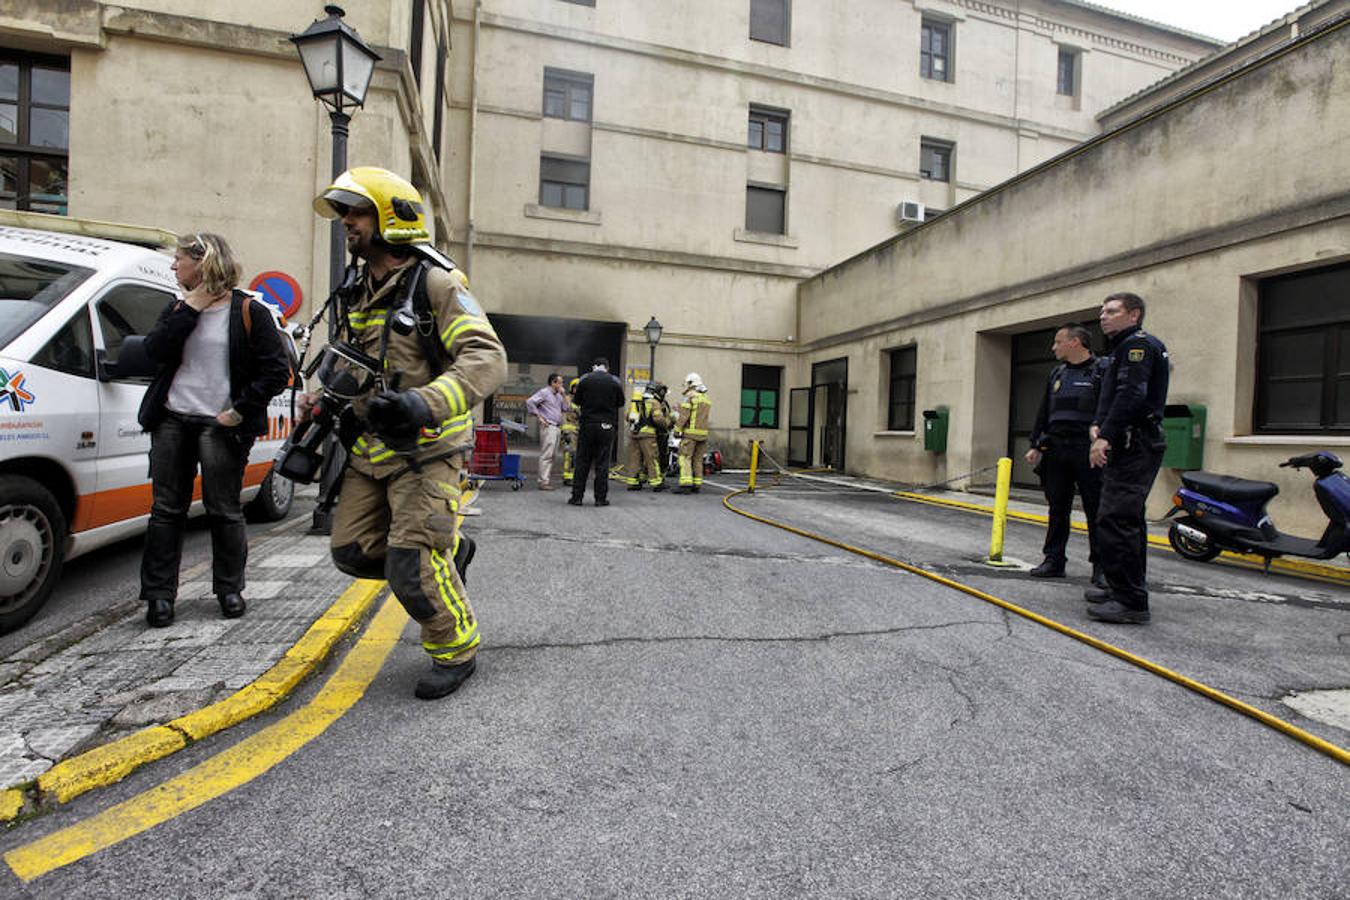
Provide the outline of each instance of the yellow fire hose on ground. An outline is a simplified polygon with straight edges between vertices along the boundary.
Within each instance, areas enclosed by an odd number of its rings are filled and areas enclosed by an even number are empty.
[[[741,509],[731,503],[732,499],[750,491],[737,489],[723,498],[723,504],[728,510],[747,518],[902,570],[964,593],[1036,623],[1159,676],[1239,712],[1334,759],[1344,765],[1350,766],[1350,751],[1314,735],[1288,722],[1207,685],[1102,640],[973,587],[879,553],[861,548]],[[758,441],[753,445],[750,484],[754,484],[759,454]],[[1002,535],[997,535],[991,546],[991,559],[996,551],[1001,561]],[[1001,507],[1006,510],[1005,494]]]

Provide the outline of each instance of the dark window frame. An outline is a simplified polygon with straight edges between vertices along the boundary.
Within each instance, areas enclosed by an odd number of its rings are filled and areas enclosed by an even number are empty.
[[[545,118],[554,118],[568,121],[591,122],[593,118],[594,106],[594,76],[588,73],[545,67],[543,79],[543,98],[541,106],[542,113]],[[560,95],[561,115],[550,112],[550,94]],[[579,93],[584,92],[585,100],[585,115],[574,115]]]
[[[420,87],[422,79],[422,52],[424,40],[425,0],[412,0],[412,13],[409,43],[409,60],[416,84]]]
[[[916,423],[915,418],[917,403],[917,345],[904,346],[887,350],[888,370],[887,416],[887,431],[914,431]],[[902,389],[908,386],[908,399],[897,399],[897,389]]]
[[[764,152],[785,154],[788,150],[790,119],[790,111],[750,105],[748,117],[748,125],[747,148]],[[777,146],[773,146],[772,132],[773,126],[777,126],[779,131],[777,142]]]
[[[781,426],[782,390],[784,367],[753,364],[742,364],[739,427],[778,430]],[[746,391],[752,391],[755,395],[753,403],[747,405],[745,395]],[[773,422],[769,425],[761,421],[765,412],[769,412]],[[771,405],[764,404],[766,392],[772,394]],[[750,422],[745,421],[750,412]]]
[[[1060,47],[1058,51],[1057,64],[1057,95],[1076,97],[1079,85],[1078,70],[1079,52],[1066,47]]]
[[[570,3],[574,5],[579,5],[591,7],[597,6],[595,0],[562,0],[562,2]]]
[[[919,172],[921,179],[950,183],[954,178],[955,143],[926,137],[921,139]],[[941,174],[935,174],[935,167],[930,159],[941,160]]]
[[[13,107],[16,120],[15,142],[0,144],[0,160],[7,158],[14,163],[8,173],[14,180],[13,190],[7,190],[4,183],[5,167],[0,161],[0,207],[67,215],[69,205],[69,155],[70,93],[68,87],[65,105],[33,100],[32,77],[34,68],[65,72],[69,86],[70,60],[66,57],[4,49],[0,54],[0,64],[17,66],[17,90],[14,99],[2,98],[0,102]],[[66,117],[66,145],[61,147],[31,144],[31,120],[34,109],[64,112]],[[44,163],[61,174],[64,193],[52,195],[58,199],[39,199],[34,207],[32,184],[34,162]]]
[[[438,38],[436,48],[436,72],[434,98],[433,129],[433,151],[437,159],[441,159],[443,121],[443,108],[445,104],[445,74],[448,63],[444,43]]]
[[[792,7],[791,0],[750,0],[749,19],[749,36],[750,40],[786,47],[790,46]],[[781,8],[781,28],[774,29],[772,20],[779,13]]]
[[[924,16],[921,21],[920,58],[920,74],[922,78],[949,83],[954,82],[954,39],[955,27],[952,21]],[[935,39],[940,37],[941,50],[934,50]]]
[[[787,188],[782,186],[768,185],[751,183],[746,186],[746,230],[753,233],[779,235],[785,236],[787,232]],[[779,195],[781,204],[779,215],[780,222],[778,229],[758,227],[758,223],[752,221],[752,214],[755,210],[755,206],[752,202],[752,197],[757,195],[751,192],[773,193]]]
[[[542,153],[540,157],[539,205],[543,207],[579,211],[589,211],[590,160],[561,154]],[[558,202],[552,202],[546,191],[551,188],[556,188],[558,193]],[[569,204],[569,198],[575,197],[579,188],[581,197],[581,205]],[[579,167],[584,165],[584,174],[578,169],[567,172],[566,167],[570,166]],[[567,174],[573,177],[562,177]]]
[[[1311,278],[1328,276],[1338,281],[1343,298],[1350,298],[1350,261],[1260,280],[1257,284],[1256,361],[1254,380],[1252,432],[1259,434],[1350,435],[1350,412],[1338,422],[1338,406],[1350,407],[1350,299],[1342,299],[1343,308],[1339,310],[1322,300],[1311,306],[1316,312],[1282,324],[1268,321],[1277,315],[1275,304],[1295,302],[1277,295],[1287,286]],[[1318,392],[1317,422],[1271,421],[1271,406],[1288,410],[1288,403],[1270,403],[1267,389],[1272,385],[1286,385],[1304,383]],[[1321,359],[1318,373],[1274,374],[1278,369],[1273,357],[1282,338],[1311,338],[1310,345],[1317,345],[1319,335]],[[1335,296],[1335,291],[1317,290],[1318,297]],[[1308,353],[1298,354],[1300,360],[1307,361]]]

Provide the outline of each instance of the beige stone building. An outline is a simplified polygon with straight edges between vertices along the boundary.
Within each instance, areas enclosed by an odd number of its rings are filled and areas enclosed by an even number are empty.
[[[827,423],[844,423],[836,433],[810,432],[804,441],[837,441],[844,468],[911,482],[932,482],[987,465],[1001,455],[1021,456],[1049,366],[1048,344],[1056,324],[1092,318],[1106,293],[1133,290],[1149,302],[1146,327],[1167,342],[1173,365],[1169,402],[1206,413],[1191,429],[1202,441],[1203,459],[1166,462],[1151,499],[1151,513],[1161,515],[1184,467],[1199,467],[1279,483],[1282,491],[1270,508],[1278,523],[1313,537],[1326,525],[1307,474],[1278,469],[1276,463],[1311,448],[1350,449],[1350,153],[1350,72],[1350,2],[1311,4],[1230,51],[1104,113],[1114,129],[983,194],[947,215],[838,264],[800,286],[801,356],[791,376],[795,384],[813,384],[812,371],[845,372],[843,389],[823,398]],[[946,407],[951,425],[945,452],[925,452],[919,410]]]
[[[632,377],[645,378],[651,354],[641,328],[654,316],[666,328],[656,353],[656,377],[671,383],[698,370],[714,395],[713,439],[736,457],[752,436],[784,451],[787,394],[806,323],[798,320],[797,285],[803,280],[1097,134],[1097,112],[1216,49],[1212,41],[1082,3],[1057,0],[857,0],[847,3],[776,0],[689,0],[661,3],[561,0],[454,2],[451,163],[445,189],[452,205],[453,251],[488,298],[516,369],[504,415],[551,370],[572,371],[598,354],[623,363]]]
[[[309,203],[330,177],[330,122],[311,93],[290,37],[324,16],[322,4],[275,3],[270,0],[136,0],[116,4],[81,0],[0,0],[0,141],[1,205],[177,230],[211,230],[227,235],[238,251],[248,280],[268,270],[287,273],[301,285],[306,311],[312,298],[328,295],[329,223],[316,217]],[[449,234],[442,161],[448,159],[449,0],[365,0],[352,4],[346,20],[381,55],[363,109],[354,113],[348,155],[353,164],[378,162],[411,177],[431,199],[439,232]]]

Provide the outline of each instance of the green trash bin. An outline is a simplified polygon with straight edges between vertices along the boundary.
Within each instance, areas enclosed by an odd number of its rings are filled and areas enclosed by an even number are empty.
[[[1167,447],[1162,462],[1162,467],[1186,470],[1197,470],[1203,468],[1204,437],[1206,418],[1206,407],[1196,404],[1169,404],[1165,406],[1162,427],[1167,443]]]
[[[933,410],[924,410],[922,413],[924,421],[924,450],[934,452],[945,452],[947,448],[947,441],[949,414],[947,407],[939,407]]]

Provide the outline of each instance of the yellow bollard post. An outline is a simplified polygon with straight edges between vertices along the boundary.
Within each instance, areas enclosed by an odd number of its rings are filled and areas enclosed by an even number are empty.
[[[751,440],[751,457],[748,488],[748,492],[753,493],[755,489],[757,471],[759,455],[759,441]]]
[[[1012,460],[1006,456],[998,460],[995,506],[988,563],[996,565],[1003,565],[1003,550],[1006,527],[1012,467]]]

